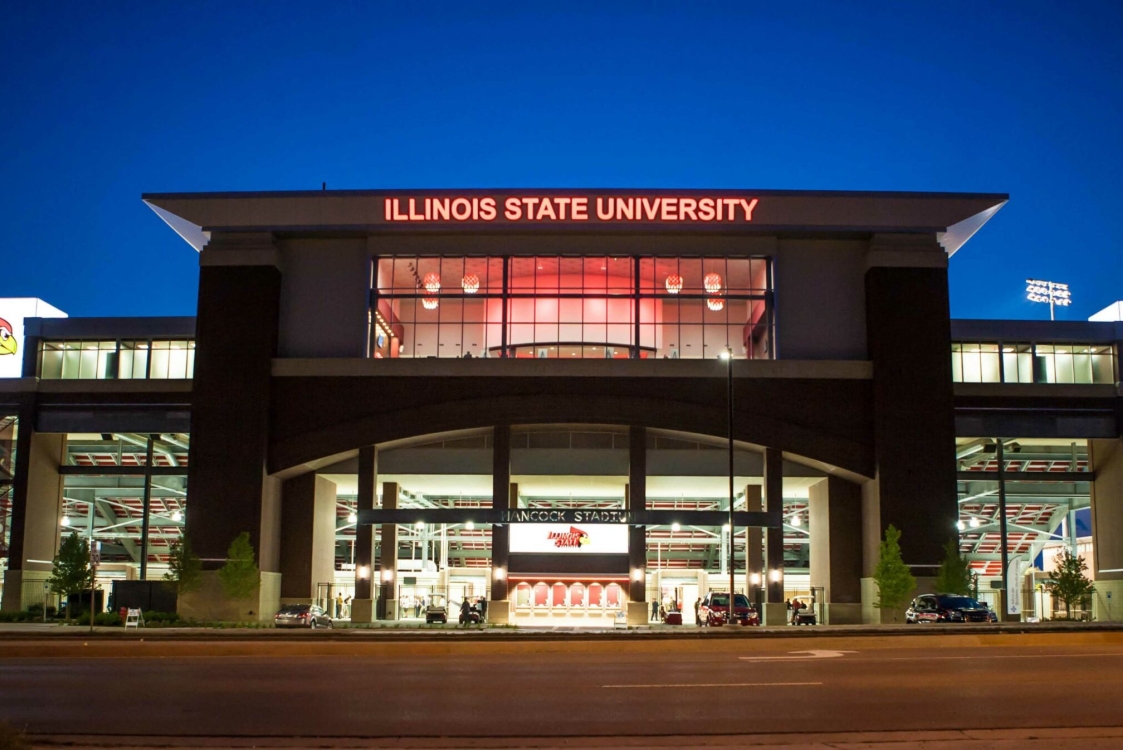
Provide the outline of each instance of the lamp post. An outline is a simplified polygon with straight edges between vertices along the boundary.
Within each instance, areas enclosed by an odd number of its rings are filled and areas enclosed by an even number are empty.
[[[1055,306],[1069,306],[1071,302],[1071,294],[1067,284],[1041,280],[1027,279],[1027,297],[1031,302],[1048,303],[1050,310],[1050,321],[1055,320],[1054,312]]]
[[[727,394],[728,416],[727,424],[728,436],[729,503],[728,507],[729,519],[729,567],[730,581],[729,604],[729,625],[732,626],[734,620],[735,576],[735,560],[734,541],[735,537],[734,516],[734,471],[733,402],[733,378],[732,374],[733,360],[733,349],[729,346],[719,355],[726,361],[727,369]]]

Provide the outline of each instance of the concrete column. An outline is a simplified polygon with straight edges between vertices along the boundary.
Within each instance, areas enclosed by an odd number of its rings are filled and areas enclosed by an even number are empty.
[[[314,599],[318,584],[334,582],[336,506],[337,487],[334,483],[311,472],[284,481],[281,532],[283,551],[282,560],[281,603],[311,603]]]
[[[647,564],[646,527],[642,525],[631,525],[629,529],[629,601],[627,617],[629,624],[640,625],[647,623],[649,611],[646,601],[646,574]],[[628,511],[643,511],[646,507],[646,449],[647,445],[646,428],[632,425],[629,429],[629,479],[626,489],[625,504]]]
[[[493,525],[491,531],[491,550],[492,554],[490,603],[487,609],[488,622],[505,625],[509,620],[508,562],[509,558],[509,525]],[[514,508],[517,501],[517,488],[510,483],[510,462],[511,438],[509,425],[497,425],[493,431],[492,505],[494,509]]]
[[[16,464],[12,497],[13,501],[10,531],[9,566],[5,574],[2,602],[4,611],[20,611],[34,602],[42,601],[43,582],[49,577],[59,542],[63,483],[58,471],[65,455],[66,435],[34,432],[30,411],[26,418],[21,414],[18,430]]]
[[[371,623],[374,619],[375,613],[374,609],[373,582],[375,576],[373,560],[373,524],[365,524],[356,526],[355,555],[355,593],[352,601],[351,620],[356,623]],[[377,471],[377,452],[375,446],[366,446],[359,449],[357,492],[357,512],[373,510],[375,502]]]
[[[396,570],[398,549],[397,525],[392,523],[384,523],[381,527],[380,567],[379,574],[380,587],[379,606],[381,613],[380,619],[389,620],[396,620],[398,611],[397,590],[397,574]],[[395,482],[384,482],[382,486],[382,509],[387,510],[395,510],[398,506],[399,485]]]
[[[878,598],[878,591],[874,577],[879,557],[881,533],[879,483],[876,478],[861,485],[861,521],[862,567],[861,590],[862,624],[881,624],[881,611],[876,605]]]
[[[811,486],[809,492],[810,586],[824,588],[823,612],[825,624],[849,624],[862,622],[861,578],[862,574],[862,542],[861,487],[838,477],[831,476]]]
[[[1089,572],[1094,574],[1096,591],[1093,597],[1093,615],[1096,620],[1123,620],[1123,442],[1119,439],[1089,440],[1090,459],[1096,474],[1091,493],[1093,560],[1085,560],[1089,565]]]
[[[765,581],[764,560],[764,536],[763,529],[759,527],[750,527],[747,531],[747,567],[749,600],[755,604],[762,601]],[[745,512],[763,512],[762,489],[761,485],[747,485],[745,489]],[[759,583],[752,583],[754,574]]]
[[[766,601],[763,620],[766,625],[777,625],[786,623],[787,613],[784,604],[784,587],[783,576],[784,566],[783,527],[769,527],[766,532],[765,556],[766,560],[765,595]],[[783,507],[783,466],[782,451],[766,447],[764,454],[764,487],[763,492],[766,509],[776,519],[782,521]]]

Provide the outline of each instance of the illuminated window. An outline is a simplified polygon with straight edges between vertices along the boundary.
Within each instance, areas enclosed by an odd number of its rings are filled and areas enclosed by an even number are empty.
[[[738,358],[768,359],[773,357],[770,263],[764,258],[591,256],[525,256],[501,258],[427,257],[381,257],[377,262],[371,356],[378,358],[495,357],[534,359],[640,359],[716,358],[730,348]]]
[[[952,346],[953,382],[971,383],[1102,384],[1116,383],[1113,346],[1081,343],[1024,343],[954,342]]]
[[[191,340],[130,340],[112,341],[84,340],[80,341],[43,341],[40,346],[39,378],[46,379],[186,379],[193,377],[195,342]]]

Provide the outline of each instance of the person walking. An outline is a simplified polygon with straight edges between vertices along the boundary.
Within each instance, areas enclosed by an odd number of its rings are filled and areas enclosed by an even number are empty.
[[[343,597],[340,591],[337,595],[335,602],[335,618],[338,619],[342,617],[343,601]]]
[[[657,618],[658,612],[658,602],[656,598],[651,601],[651,606],[650,621],[654,622]]]
[[[701,625],[700,616],[700,607],[701,599],[700,597],[695,600],[694,606],[694,610],[695,623],[698,627]]]
[[[460,608],[459,619],[459,624],[468,624],[470,616],[470,606],[467,596],[462,601]]]
[[[478,606],[480,613],[481,618],[481,622],[486,622],[487,610],[487,604],[486,595],[481,595],[478,601]]]

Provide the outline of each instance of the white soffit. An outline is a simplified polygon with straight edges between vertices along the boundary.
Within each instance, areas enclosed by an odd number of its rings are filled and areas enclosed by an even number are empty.
[[[992,207],[948,227],[946,231],[937,234],[937,239],[950,258],[992,217],[1009,201],[1004,201]]]
[[[145,200],[144,203],[150,207],[161,219],[198,252],[202,250],[209,240],[208,233],[204,232],[200,227]]]

